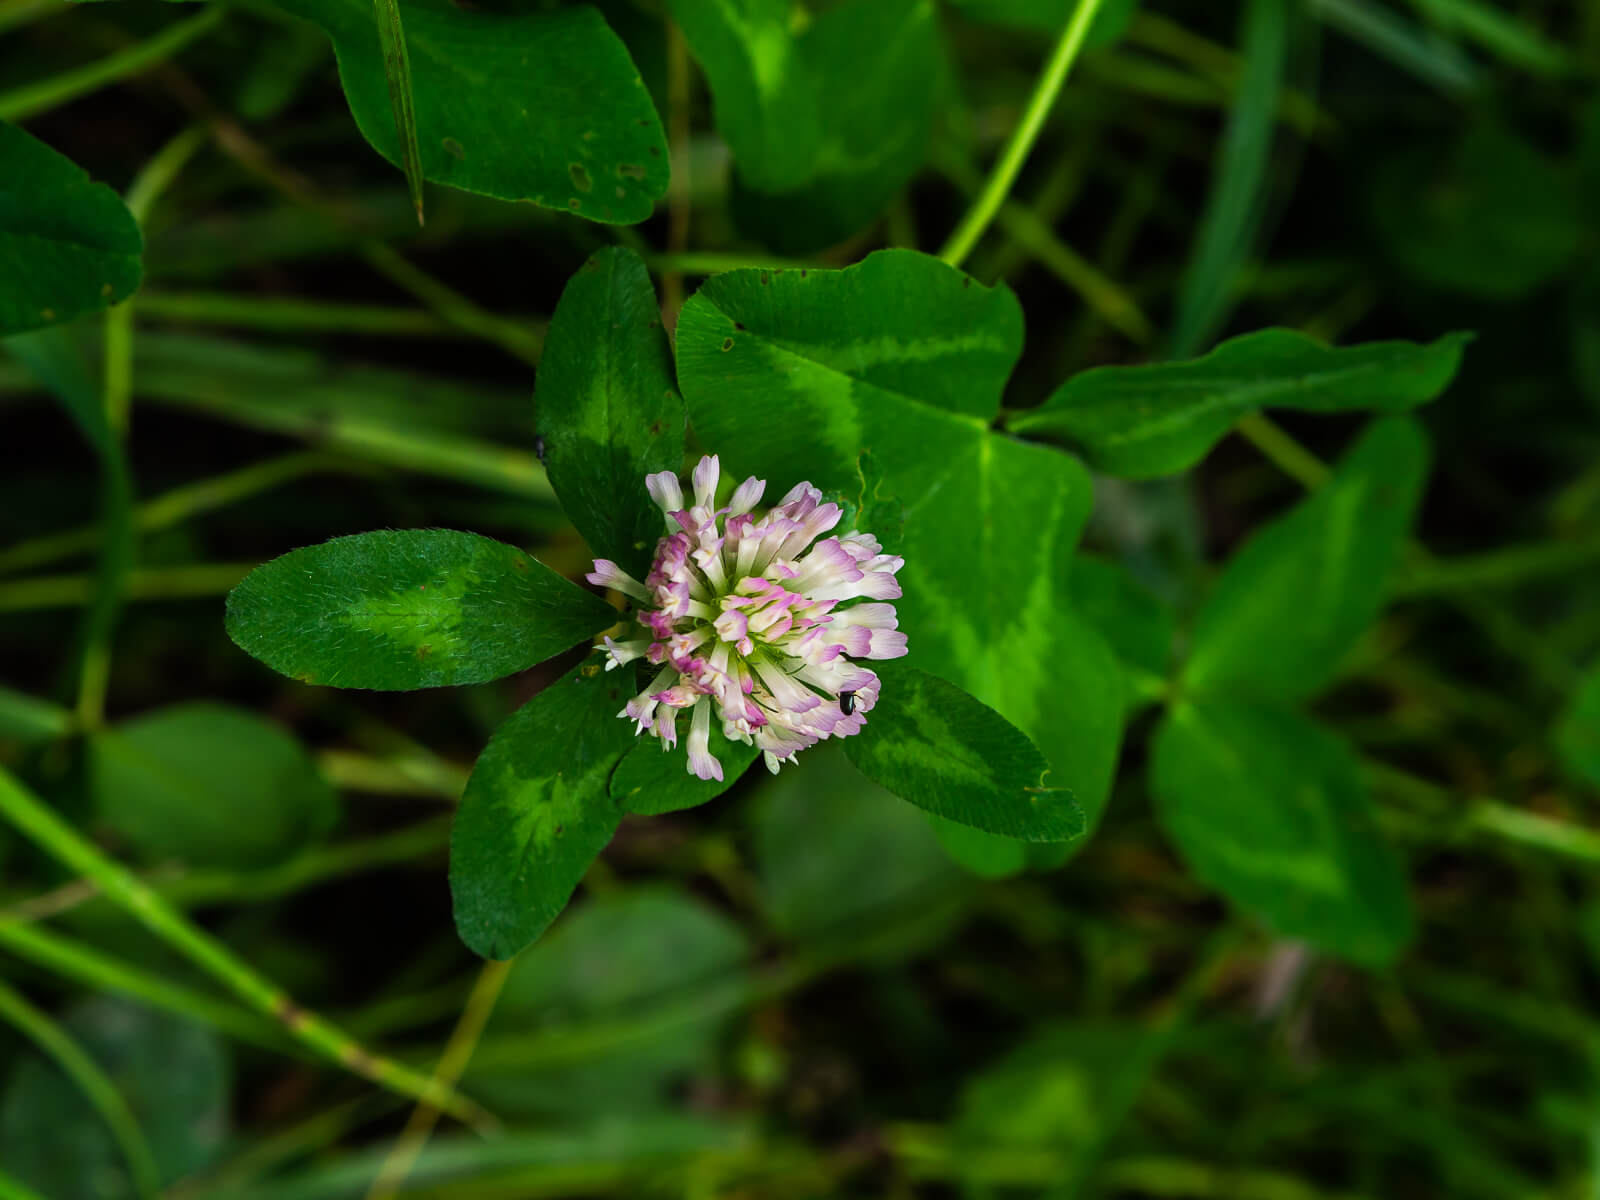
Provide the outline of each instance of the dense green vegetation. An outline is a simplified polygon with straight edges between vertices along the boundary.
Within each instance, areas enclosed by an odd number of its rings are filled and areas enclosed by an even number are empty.
[[[634,1197],[858,1197],[1580,1200],[1600,1194],[1600,71],[1600,6],[1575,0],[472,0],[212,0],[191,4],[0,0],[0,1200]],[[604,671],[589,642],[640,628],[621,591],[583,583],[600,557],[644,580],[665,527],[645,474],[692,471],[705,453],[721,459],[720,505],[747,475],[769,481],[760,512],[805,480],[894,557],[905,657],[822,687],[826,715],[853,723],[772,774],[719,716],[706,736],[721,778],[695,777],[690,716],[667,754],[614,714],[657,670]],[[800,671],[759,638],[752,662]]]

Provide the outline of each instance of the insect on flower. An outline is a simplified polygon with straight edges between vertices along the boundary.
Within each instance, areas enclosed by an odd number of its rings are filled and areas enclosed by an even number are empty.
[[[724,507],[713,507],[721,469],[717,456],[706,456],[693,471],[693,503],[686,505],[679,479],[669,471],[647,476],[646,488],[669,522],[645,581],[641,584],[609,560],[597,559],[589,583],[617,589],[638,602],[639,638],[622,641],[604,638],[608,670],[641,659],[660,669],[619,714],[674,748],[680,710],[689,709],[688,770],[702,779],[723,779],[722,766],[709,749],[711,722],[719,719],[726,737],[759,747],[771,772],[821,739],[858,734],[878,697],[879,678],[854,660],[897,658],[908,651],[891,601],[902,595],[895,573],[904,565],[866,532],[827,536],[842,519],[841,509],[808,482],[796,485],[772,508],[758,510],[767,482],[752,477],[739,484]]]

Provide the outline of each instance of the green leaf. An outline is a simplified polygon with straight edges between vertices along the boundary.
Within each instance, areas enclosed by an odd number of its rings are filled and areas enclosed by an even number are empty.
[[[1092,465],[1111,474],[1140,479],[1179,472],[1199,462],[1242,415],[1267,407],[1327,413],[1350,411],[1403,412],[1436,398],[1455,377],[1469,334],[1453,334],[1426,345],[1398,341],[1334,348],[1288,329],[1268,329],[1231,339],[1204,356],[1190,361],[1092,369],[1070,378],[1039,407],[1019,413],[1007,423],[1014,432],[1064,442],[1081,452]]]
[[[545,468],[565,511],[597,555],[611,558],[641,579],[646,573],[655,544],[664,533],[664,518],[645,490],[644,475],[664,470],[678,471],[682,465],[685,415],[674,381],[672,360],[656,296],[643,262],[631,249],[607,248],[596,252],[568,282],[554,313],[536,379],[536,431],[543,440]]]
[[[1049,764],[1027,736],[994,711],[948,682],[895,661],[875,665],[884,687],[865,730],[843,742],[848,757],[867,777],[902,798],[941,817],[991,833],[1031,842],[1071,841],[1084,831],[1083,814],[1067,789],[1045,785]]]
[[[1070,607],[1072,552],[1091,503],[1090,479],[1078,461],[989,431],[1008,376],[1021,348],[1021,317],[1014,297],[1004,288],[986,288],[934,258],[907,251],[883,251],[844,271],[737,271],[714,277],[685,305],[678,327],[679,380],[699,439],[721,454],[725,471],[765,476],[780,493],[802,479],[849,496],[861,493],[863,452],[867,451],[882,494],[896,497],[903,511],[900,623],[909,636],[910,663],[952,681],[1016,725],[1051,756],[1054,785],[1070,789],[1093,816],[1108,792],[1121,729],[1119,669],[1104,641]]]
[[[457,930],[467,947],[485,958],[506,959],[539,936],[559,914],[589,866],[615,832],[623,812],[607,793],[611,771],[635,742],[634,726],[616,715],[631,696],[623,682],[591,660],[544,689],[500,726],[476,763],[457,814],[451,845],[450,880]]]
[[[1332,680],[1346,654],[1379,613],[1390,575],[1408,534],[1423,485],[1429,453],[1422,430],[1408,418],[1391,418],[1373,424],[1339,465],[1331,481],[1289,513],[1261,529],[1232,558],[1198,616],[1181,684],[1189,692],[1228,693],[1279,700],[1309,697]]]
[[[617,613],[597,597],[562,578],[521,550],[472,533],[443,530],[408,530],[351,535],[290,552],[254,570],[228,595],[227,630],[237,645],[272,668],[305,683],[379,690],[402,690],[483,682],[521,671],[614,624]]]
[[[1574,776],[1600,789],[1600,663],[1591,667],[1577,687],[1555,729],[1555,745],[1566,767]]]
[[[500,1114],[557,1116],[570,1125],[575,1114],[633,1113],[668,1105],[673,1084],[712,1064],[719,1034],[732,1010],[716,1011],[710,1001],[730,988],[743,989],[748,983],[749,940],[727,916],[698,901],[663,890],[651,889],[594,899],[581,905],[513,963],[485,1034],[485,1053],[476,1056],[466,1079],[472,1094]],[[681,1022],[667,1015],[687,1008],[694,1012]],[[611,1031],[631,1028],[635,1036],[605,1037]],[[542,1064],[533,1050],[541,1045],[550,1051]]]
[[[824,136],[817,93],[792,20],[790,0],[668,0],[668,8],[705,74],[711,94],[716,127],[733,152],[741,176],[750,186],[767,191],[780,191],[801,185],[810,178]]]
[[[710,751],[723,767],[723,780],[701,780],[687,771],[687,755],[683,748],[667,751],[657,737],[640,737],[619,764],[609,783],[609,796],[627,812],[643,815],[657,815],[698,806],[716,798],[733,786],[756,760],[760,751],[754,746],[728,740],[717,721],[712,723]]]
[[[1344,741],[1302,716],[1287,710],[1208,700],[1174,706],[1155,737],[1151,783],[1160,823],[1196,876],[1284,936],[1302,939],[1323,950],[1373,967],[1389,963],[1412,935],[1412,918],[1401,861],[1378,831],[1357,758]]]
[[[114,1082],[145,1136],[164,1184],[202,1169],[217,1156],[229,1132],[230,1071],[219,1037],[210,1029],[116,999],[99,997],[78,1005],[62,1024]],[[0,1160],[6,1172],[48,1197],[95,1197],[101,1200],[129,1200],[137,1194],[117,1145],[89,1101],[56,1065],[34,1052],[19,1059],[0,1098]]]
[[[115,190],[92,182],[83,169],[15,126],[0,121],[0,209],[0,337],[61,322],[114,305],[136,291],[141,281],[143,240],[137,223]]]
[[[416,210],[419,225],[424,222],[423,177],[414,102],[410,60],[398,0],[374,0],[374,12],[402,165],[412,202]]]
[[[633,223],[648,218],[668,179],[665,138],[653,104],[625,48],[594,8],[582,4],[544,12],[502,11],[485,5],[457,6],[449,0],[405,0],[405,17],[422,172],[429,181],[491,196],[571,211],[596,222]],[[402,158],[380,44],[366,0],[275,0],[279,7],[320,25],[332,39],[346,96],[362,135],[388,160],[398,165]]]
[[[1381,163],[1368,194],[1371,218],[1390,255],[1411,275],[1431,285],[1489,299],[1517,300],[1570,267],[1583,238],[1583,214],[1574,180],[1536,148],[1500,127],[1479,125],[1431,154],[1413,146]]]
[[[851,939],[864,922],[937,905],[959,889],[962,878],[949,863],[923,815],[862,775],[843,753],[845,742],[816,746],[776,776],[762,781],[754,798],[754,860],[761,884],[762,904],[774,927],[787,937],[806,940]],[[884,949],[895,957],[923,943],[921,935]]]
[[[728,142],[736,165],[733,205],[739,226],[780,252],[800,253],[835,243],[871,222],[923,164],[944,65],[930,0],[849,0],[830,6],[799,29],[781,0],[672,0],[672,8],[711,85],[719,130]]]
[[[91,783],[100,818],[146,861],[159,862],[175,858],[196,866],[255,867],[282,860],[328,833],[338,815],[333,792],[301,745],[286,732],[248,712],[207,703],[177,705],[97,733],[91,741]]]

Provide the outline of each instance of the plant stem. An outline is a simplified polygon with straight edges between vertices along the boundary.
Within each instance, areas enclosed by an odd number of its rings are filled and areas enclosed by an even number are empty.
[[[16,122],[25,120],[157,65],[217,26],[225,16],[226,6],[209,5],[201,14],[172,25],[153,37],[78,69],[65,72],[0,94],[0,120]]]
[[[7,772],[0,768],[0,813],[38,846],[70,868],[94,881],[109,898],[127,911],[162,940],[229,989],[253,1009],[280,1024],[297,1041],[321,1057],[390,1090],[431,1103],[472,1125],[482,1126],[493,1121],[489,1114],[475,1103],[389,1059],[376,1056],[321,1017],[297,1006],[286,993],[262,977],[220,942],[188,920],[153,889],[99,851]]]
[[[939,257],[952,266],[960,267],[996,215],[1009,193],[1062,88],[1100,5],[1100,0],[1079,0],[1042,73],[1022,118],[981,192],[939,253]]]
[[[168,902],[181,908],[209,904],[258,902],[284,896],[325,881],[377,867],[402,864],[443,850],[448,844],[450,819],[446,817],[363,839],[306,849],[283,863],[251,871],[207,870],[152,874],[143,881]],[[49,892],[15,902],[9,909],[0,910],[0,921],[32,922],[68,911],[102,895],[94,882],[80,879]]]
[[[206,1025],[238,1039],[274,1051],[282,1051],[287,1041],[280,1027],[249,1012],[105,955],[95,948],[26,921],[0,915],[0,946],[44,969],[98,991],[116,992]]]
[[[1019,245],[1028,251],[1082,299],[1109,324],[1137,344],[1149,343],[1153,335],[1152,326],[1133,298],[1124,289],[1057,236],[1051,226],[1025,205],[1007,199],[998,211],[999,226]],[[957,159],[949,157],[936,165],[953,182],[969,192],[978,190],[976,173]]]
[[[161,1183],[155,1161],[142,1132],[122,1096],[101,1068],[66,1031],[4,982],[0,980],[0,1017],[17,1029],[55,1062],[101,1116],[127,1162],[133,1184],[141,1197],[151,1200],[160,1193]]]
[[[1320,488],[1332,474],[1331,469],[1275,423],[1260,412],[1249,412],[1237,420],[1233,428],[1287,475],[1312,492]]]
[[[492,961],[485,963],[433,1073],[433,1082],[443,1088],[453,1088],[460,1078],[476,1047],[503,987],[512,965],[511,961]],[[368,1192],[366,1200],[392,1200],[415,1164],[438,1118],[438,1108],[424,1101],[416,1106]]]

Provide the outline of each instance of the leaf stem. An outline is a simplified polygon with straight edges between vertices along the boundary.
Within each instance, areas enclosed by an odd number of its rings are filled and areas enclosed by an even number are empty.
[[[172,25],[153,37],[80,68],[62,73],[0,94],[0,120],[19,122],[79,98],[160,63],[217,26],[227,11],[226,6],[208,5],[205,11],[187,20]]]
[[[17,1029],[55,1062],[101,1116],[127,1162],[134,1186],[141,1197],[151,1200],[159,1194],[161,1187],[159,1173],[149,1146],[126,1102],[102,1069],[66,1031],[0,979],[0,1017]]]
[[[952,266],[959,267],[971,252],[1005,201],[1066,80],[1102,0],[1079,0],[1041,75],[1021,120],[982,190],[939,253],[939,257]]]
[[[157,936],[235,994],[250,1007],[281,1025],[291,1037],[321,1057],[394,1092],[431,1103],[474,1126],[493,1124],[493,1118],[477,1104],[391,1060],[373,1054],[323,1018],[296,1005],[286,993],[261,976],[225,946],[193,923],[148,885],[98,850],[4,769],[0,767],[0,814],[51,856],[96,883],[106,895]]]

